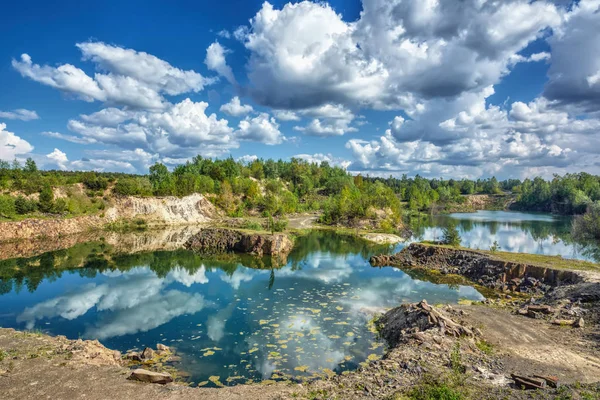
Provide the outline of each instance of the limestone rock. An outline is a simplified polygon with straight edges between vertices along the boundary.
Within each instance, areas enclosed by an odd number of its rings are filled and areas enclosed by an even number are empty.
[[[130,360],[135,361],[141,362],[143,360],[138,352],[128,352],[125,357]]]
[[[155,357],[155,353],[154,350],[148,347],[146,347],[143,351],[141,355],[141,358],[145,360],[149,360]]]
[[[158,351],[170,352],[171,351],[170,347],[167,346],[163,344],[159,343],[158,343],[156,347]]]
[[[173,378],[169,374],[150,371],[142,369],[135,369],[131,374],[128,379],[133,380],[150,383],[165,384],[173,382]]]
[[[424,300],[420,302],[412,304],[404,304],[387,312],[376,323],[381,335],[388,343],[392,347],[394,347],[410,338],[413,338],[422,343],[428,341],[427,337],[421,332],[434,331],[441,335],[447,335],[457,337],[465,336],[468,337],[474,337],[474,331],[457,323],[440,310],[430,305]]]

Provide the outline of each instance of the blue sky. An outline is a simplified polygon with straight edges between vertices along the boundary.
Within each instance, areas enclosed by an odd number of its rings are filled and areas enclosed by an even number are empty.
[[[86,4],[78,1],[14,3],[3,5],[4,22],[0,27],[0,159],[33,157],[43,168],[88,169],[145,173],[150,164],[159,161],[171,166],[198,154],[209,157],[260,158],[289,158],[297,155],[311,161],[326,160],[355,172],[381,176],[405,174],[444,177],[526,176],[585,171],[599,174],[598,146],[600,142],[600,0],[582,0],[578,2],[509,0],[501,2],[467,0],[460,8],[453,2],[422,2],[402,0],[333,1],[326,3],[240,0],[217,2],[108,1]]]

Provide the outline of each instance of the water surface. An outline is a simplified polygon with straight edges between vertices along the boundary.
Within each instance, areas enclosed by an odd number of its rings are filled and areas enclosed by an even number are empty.
[[[401,250],[407,243],[391,246],[374,246],[355,238],[326,231],[314,231],[300,238],[285,265],[274,265],[266,259],[236,256],[207,259],[183,250],[154,251],[158,248],[176,249],[192,233],[186,228],[180,232],[162,231],[153,239],[150,233],[132,237],[111,237],[32,257],[0,261],[0,326],[21,329],[35,329],[72,338],[98,339],[108,347],[124,351],[162,343],[175,347],[182,358],[179,368],[188,372],[195,383],[218,379],[223,385],[268,379],[315,377],[354,369],[365,361],[381,356],[385,351],[368,324],[375,312],[407,302],[453,303],[462,298],[478,300],[484,297],[470,286],[435,284],[409,275],[396,268],[372,268],[367,261],[371,255]],[[482,211],[473,213],[439,216],[413,223],[414,235],[410,241],[441,239],[442,227],[451,222],[457,224],[464,246],[488,250],[495,241],[504,251],[559,255],[569,258],[598,260],[598,245],[577,243],[570,238],[571,220],[545,214]],[[123,249],[136,252],[127,255]]]
[[[308,377],[342,372],[383,354],[383,343],[377,340],[368,323],[375,311],[426,298],[430,303],[455,302],[462,298],[478,300],[483,298],[473,287],[442,285],[415,279],[396,268],[372,268],[367,261],[371,254],[394,250],[387,247],[373,247],[360,240],[327,232],[315,231],[299,239],[286,264],[280,268],[262,269],[265,265],[244,259],[207,260],[186,251],[159,251],[125,255],[114,254],[106,243],[94,242],[28,259],[15,259],[0,262],[0,326],[22,329],[37,329],[71,338],[98,339],[107,347],[123,351],[163,343],[175,347],[182,358],[180,368],[188,372],[195,384],[216,377],[224,384],[279,378],[283,376]]]
[[[600,261],[600,253],[597,243],[586,243],[574,241],[571,235],[571,227],[572,221],[571,217],[557,216],[548,214],[498,211],[480,211],[473,213],[456,213],[448,215],[436,216],[412,223],[412,228],[415,233],[410,241],[433,240],[442,240],[442,228],[449,223],[456,223],[462,240],[461,245],[469,248],[487,250],[497,241],[501,251],[551,255],[559,255],[565,258],[586,260],[596,262]]]

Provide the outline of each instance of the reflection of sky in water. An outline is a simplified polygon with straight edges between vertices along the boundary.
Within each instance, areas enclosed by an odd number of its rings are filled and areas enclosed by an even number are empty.
[[[455,302],[461,298],[482,299],[481,295],[471,287],[452,287],[416,280],[399,270],[390,268],[371,268],[364,253],[350,242],[343,250],[328,251],[327,247],[339,244],[328,234],[329,244],[295,256],[287,266],[275,271],[250,269],[242,266],[221,269],[215,268],[208,262],[190,266],[190,260],[179,260],[188,268],[176,267],[159,276],[144,263],[121,270],[102,272],[91,278],[77,272],[67,273],[52,281],[43,281],[32,294],[24,290],[0,296],[0,325],[42,330],[71,337],[98,338],[108,347],[123,350],[155,345],[160,342],[176,347],[183,357],[182,368],[190,373],[194,382],[204,381],[210,376],[219,376],[222,382],[240,382],[237,377],[260,379],[270,378],[273,373],[303,376],[355,368],[369,357],[381,355],[384,349],[367,326],[374,312],[406,301]],[[177,257],[186,257],[186,253],[180,253]]]
[[[435,218],[434,223],[418,232],[418,234],[409,241],[434,240],[442,240],[442,226],[449,221],[456,223],[462,239],[461,245],[469,248],[487,250],[497,241],[502,251],[540,254],[547,255],[560,255],[566,258],[581,259],[595,261],[593,254],[582,251],[583,247],[572,242],[570,235],[570,219],[562,217],[556,217],[546,214],[493,211],[479,211],[475,213],[458,213]]]

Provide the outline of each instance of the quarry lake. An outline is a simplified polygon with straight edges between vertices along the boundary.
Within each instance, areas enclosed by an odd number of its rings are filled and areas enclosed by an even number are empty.
[[[431,303],[455,303],[462,299],[480,300],[484,297],[471,286],[436,284],[394,268],[372,268],[368,262],[370,255],[398,251],[407,244],[391,246],[371,245],[361,239],[328,231],[314,230],[299,237],[285,264],[276,266],[249,258],[233,256],[205,258],[184,250],[123,252],[104,240],[80,243],[70,248],[30,257],[0,261],[0,326],[41,331],[70,338],[98,339],[106,346],[123,352],[163,343],[176,349],[180,361],[176,367],[188,374],[191,382],[208,386],[228,385],[271,379],[316,377],[355,369],[363,362],[379,358],[384,352],[384,343],[378,340],[370,322],[377,311],[424,299]],[[441,227],[450,220],[457,222],[465,247],[488,249],[495,240],[503,251],[526,252],[594,260],[595,249],[574,243],[569,238],[570,221],[546,215],[499,212],[481,212],[437,217],[414,224],[412,240],[434,240],[441,235]]]

